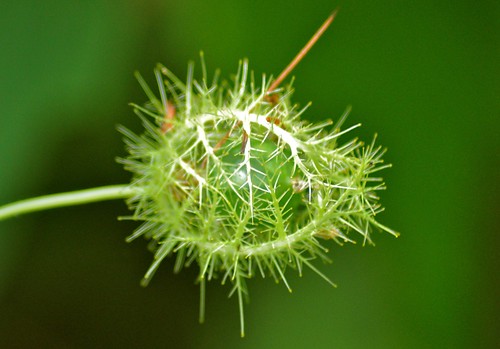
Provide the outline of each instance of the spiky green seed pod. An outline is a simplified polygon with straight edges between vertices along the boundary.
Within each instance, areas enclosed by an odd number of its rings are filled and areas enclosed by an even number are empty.
[[[146,131],[140,137],[123,128],[129,156],[120,160],[133,175],[132,186],[137,194],[128,201],[135,214],[130,218],[144,222],[128,240],[143,236],[154,241],[154,261],[144,279],[144,284],[149,281],[162,260],[171,255],[176,255],[176,270],[195,261],[199,266],[199,280],[204,291],[204,283],[217,277],[231,282],[239,298],[241,314],[246,280],[258,274],[280,280],[290,289],[285,276],[287,268],[301,271],[305,265],[331,283],[313,264],[315,259],[328,260],[323,241],[331,239],[341,243],[356,240],[346,236],[351,232],[359,234],[363,243],[371,241],[370,236],[373,227],[397,234],[374,220],[381,209],[376,192],[384,188],[381,178],[374,175],[386,166],[382,160],[383,150],[372,143],[366,146],[356,139],[339,145],[338,138],[358,125],[340,131],[348,112],[329,130],[331,122],[313,124],[301,119],[301,112],[290,101],[291,89],[280,91],[276,102],[271,102],[266,93],[268,86],[264,77],[259,89],[254,80],[248,81],[248,65],[244,60],[232,85],[215,81],[208,86],[206,75],[198,82],[193,80],[193,67],[189,68],[188,82],[184,84],[163,66],[156,71],[160,98],[156,97],[139,76],[140,81],[150,99],[144,107],[135,105],[135,111],[143,121]],[[174,107],[175,117],[165,117]]]

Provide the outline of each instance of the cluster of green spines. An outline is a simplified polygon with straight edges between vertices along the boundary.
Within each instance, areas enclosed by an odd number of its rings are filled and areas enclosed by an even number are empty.
[[[150,90],[139,75],[139,80],[150,100],[145,106],[134,105],[147,130],[140,137],[123,128],[129,153],[128,157],[120,161],[134,174],[132,185],[138,194],[128,201],[136,213],[130,218],[144,222],[128,240],[143,235],[153,241],[155,253],[154,261],[143,281],[148,282],[163,259],[176,254],[176,271],[194,262],[199,265],[199,280],[204,298],[204,282],[218,276],[223,283],[229,279],[238,295],[243,328],[242,302],[246,293],[245,280],[259,274],[283,281],[289,290],[285,270],[291,267],[301,273],[303,266],[307,266],[331,283],[311,262],[318,258],[328,260],[320,240],[331,239],[340,243],[355,240],[347,237],[348,232],[358,233],[364,242],[371,242],[370,234],[373,227],[395,234],[374,219],[381,210],[376,192],[385,186],[375,173],[386,167],[381,158],[384,151],[373,142],[367,146],[355,139],[343,144],[338,144],[338,137],[359,125],[341,131],[340,127],[347,115],[347,111],[333,127],[329,121],[319,124],[312,124],[300,119],[301,112],[290,102],[291,88],[274,92],[272,99],[267,91],[268,83],[264,77],[257,87],[246,62],[242,62],[232,84],[216,80],[208,84],[204,64],[202,81],[194,81],[192,65],[185,84],[162,66],[155,71],[159,88],[159,98]],[[175,116],[166,120],[169,104],[175,106]],[[168,130],[162,129],[165,122],[169,123]]]

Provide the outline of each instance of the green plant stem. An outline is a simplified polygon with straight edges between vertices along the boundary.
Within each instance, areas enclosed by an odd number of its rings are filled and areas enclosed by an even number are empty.
[[[68,206],[78,205],[107,200],[127,198],[137,194],[137,189],[132,188],[127,185],[113,185],[69,192],[47,195],[23,200],[9,204],[0,207],[0,221],[23,214],[33,212],[49,209]]]

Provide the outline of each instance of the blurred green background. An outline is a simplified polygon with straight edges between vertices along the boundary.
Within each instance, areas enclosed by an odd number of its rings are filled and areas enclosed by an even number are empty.
[[[124,154],[121,137],[114,129],[118,123],[139,131],[140,125],[127,103],[146,101],[132,73],[137,69],[153,83],[153,66],[159,61],[181,76],[185,76],[187,60],[196,60],[203,49],[209,70],[221,68],[223,77],[234,73],[239,59],[247,57],[255,73],[278,74],[337,5],[342,9],[334,24],[295,71],[295,100],[302,105],[314,101],[305,116],[311,120],[339,117],[348,104],[354,105],[348,124],[363,122],[363,127],[355,133],[368,141],[377,131],[380,143],[390,148],[385,158],[395,166],[384,173],[389,189],[381,195],[387,210],[379,217],[382,222],[403,233],[398,240],[386,234],[375,234],[376,247],[331,245],[333,263],[320,269],[340,286],[334,290],[311,272],[291,279],[293,294],[268,279],[249,282],[251,302],[246,308],[247,337],[240,340],[236,297],[227,300],[228,287],[213,283],[208,286],[207,321],[202,325],[197,324],[198,288],[194,283],[196,267],[174,275],[171,261],[165,262],[149,287],[143,288],[138,285],[152,258],[143,239],[127,245],[123,240],[136,226],[115,218],[128,212],[123,202],[109,202],[34,214],[0,223],[0,348],[489,348],[498,343],[499,283],[499,115],[499,5],[497,1],[214,1],[96,1],[3,1],[0,5],[0,204],[36,195],[127,182],[130,176],[114,160]]]

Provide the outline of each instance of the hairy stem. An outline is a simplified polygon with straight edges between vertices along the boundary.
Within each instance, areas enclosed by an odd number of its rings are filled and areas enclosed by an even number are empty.
[[[19,201],[9,204],[0,207],[0,221],[23,214],[33,212],[49,209],[90,203],[107,200],[128,198],[138,193],[138,190],[125,185],[112,185],[82,190],[41,196]]]

